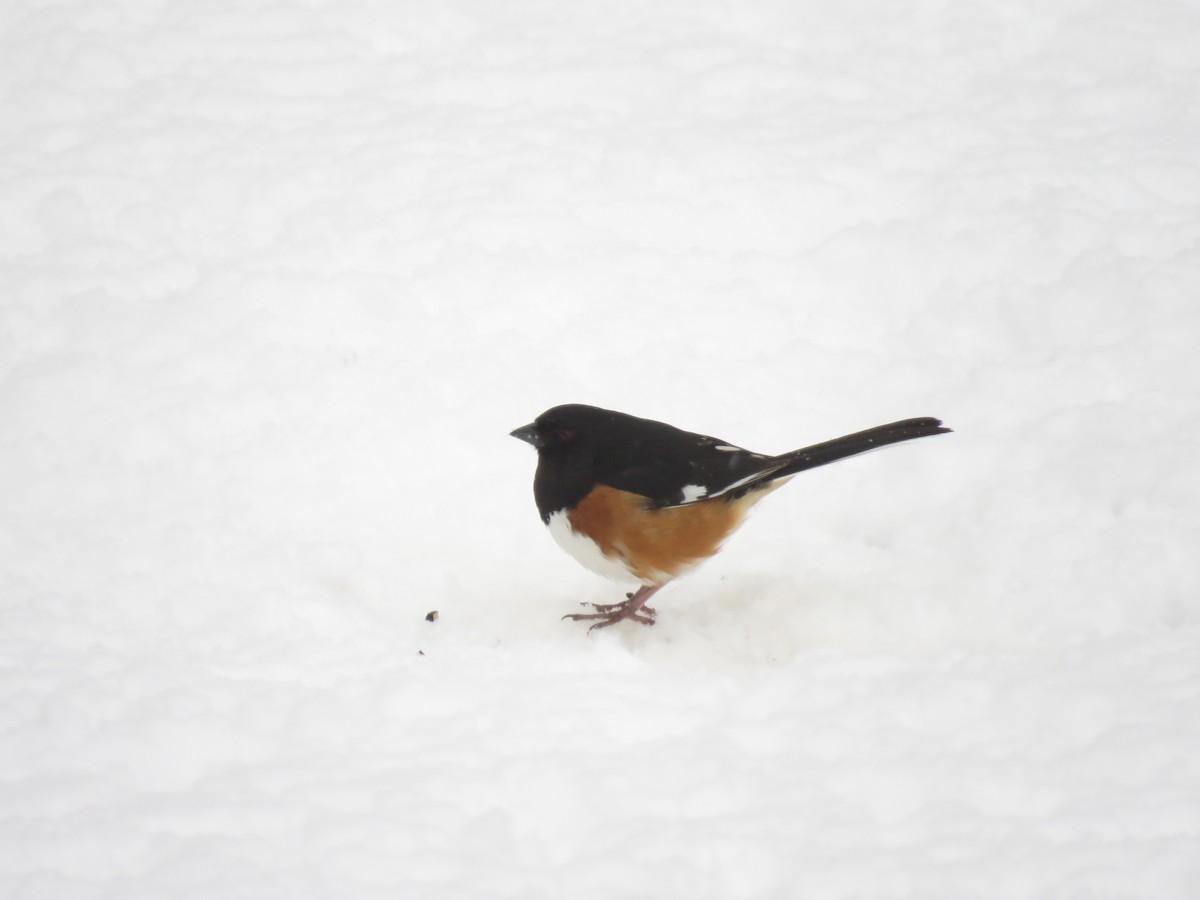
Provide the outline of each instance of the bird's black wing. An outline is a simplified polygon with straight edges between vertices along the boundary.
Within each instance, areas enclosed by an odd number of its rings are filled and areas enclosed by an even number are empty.
[[[597,475],[600,483],[647,497],[651,508],[664,508],[685,505],[722,496],[738,494],[765,480],[789,464],[789,460],[754,453],[716,438],[671,429],[667,432],[652,434],[607,456],[602,453],[597,462]]]

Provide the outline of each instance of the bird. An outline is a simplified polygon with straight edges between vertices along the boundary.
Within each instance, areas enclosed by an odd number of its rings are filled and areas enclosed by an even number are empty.
[[[509,434],[532,445],[538,454],[533,493],[540,518],[556,542],[583,566],[612,580],[641,585],[621,602],[608,604],[586,603],[594,612],[566,614],[563,619],[592,622],[588,631],[630,621],[653,626],[657,613],[647,602],[665,585],[717,553],[756,503],[802,471],[891,444],[951,432],[935,417],[904,419],[778,455],[759,454],[714,437],[685,431],[665,423],[584,404],[565,404],[548,409],[532,421]]]

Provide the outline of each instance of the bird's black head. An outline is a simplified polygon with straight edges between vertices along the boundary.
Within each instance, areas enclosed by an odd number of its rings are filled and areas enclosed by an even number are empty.
[[[590,444],[611,425],[614,417],[621,415],[600,408],[577,404],[571,404],[552,408],[543,413],[532,422],[511,432],[512,436],[532,444],[542,455],[547,453],[556,455],[576,451]]]
[[[534,486],[536,502],[544,521],[554,512],[572,506],[585,496],[596,483],[599,461],[609,455],[605,449],[621,431],[622,420],[633,420],[623,414],[586,405],[568,404],[547,410],[531,423],[511,432],[512,436],[527,442],[538,450],[539,460]]]

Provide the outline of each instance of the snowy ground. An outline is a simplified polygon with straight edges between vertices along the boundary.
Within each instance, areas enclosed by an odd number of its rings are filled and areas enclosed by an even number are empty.
[[[0,889],[9,898],[1197,898],[1200,890],[1200,9],[1174,0],[919,3],[623,2],[16,2],[0,8]],[[615,407],[774,453],[908,415],[940,415],[957,431],[805,474],[763,504],[719,558],[659,595],[659,625],[593,633],[558,616],[620,592],[577,566],[544,534],[529,493],[535,457],[507,431],[568,400]]]

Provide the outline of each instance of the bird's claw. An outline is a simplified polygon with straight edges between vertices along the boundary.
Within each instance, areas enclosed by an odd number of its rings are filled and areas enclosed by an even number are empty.
[[[603,604],[584,602],[582,606],[590,606],[596,611],[592,613],[577,613],[563,615],[562,620],[586,621],[597,620],[589,627],[588,631],[611,626],[625,620],[635,621],[647,625],[654,625],[656,613],[654,608],[643,605],[643,600],[634,601],[634,594],[629,593],[625,602],[610,604]]]
[[[635,592],[627,593],[624,601],[614,604],[580,603],[584,606],[591,606],[595,611],[591,613],[583,613],[567,614],[561,618],[575,621],[594,621],[587,631],[608,627],[624,620],[630,620],[646,625],[655,625],[656,610],[645,604],[663,585],[646,585]]]

